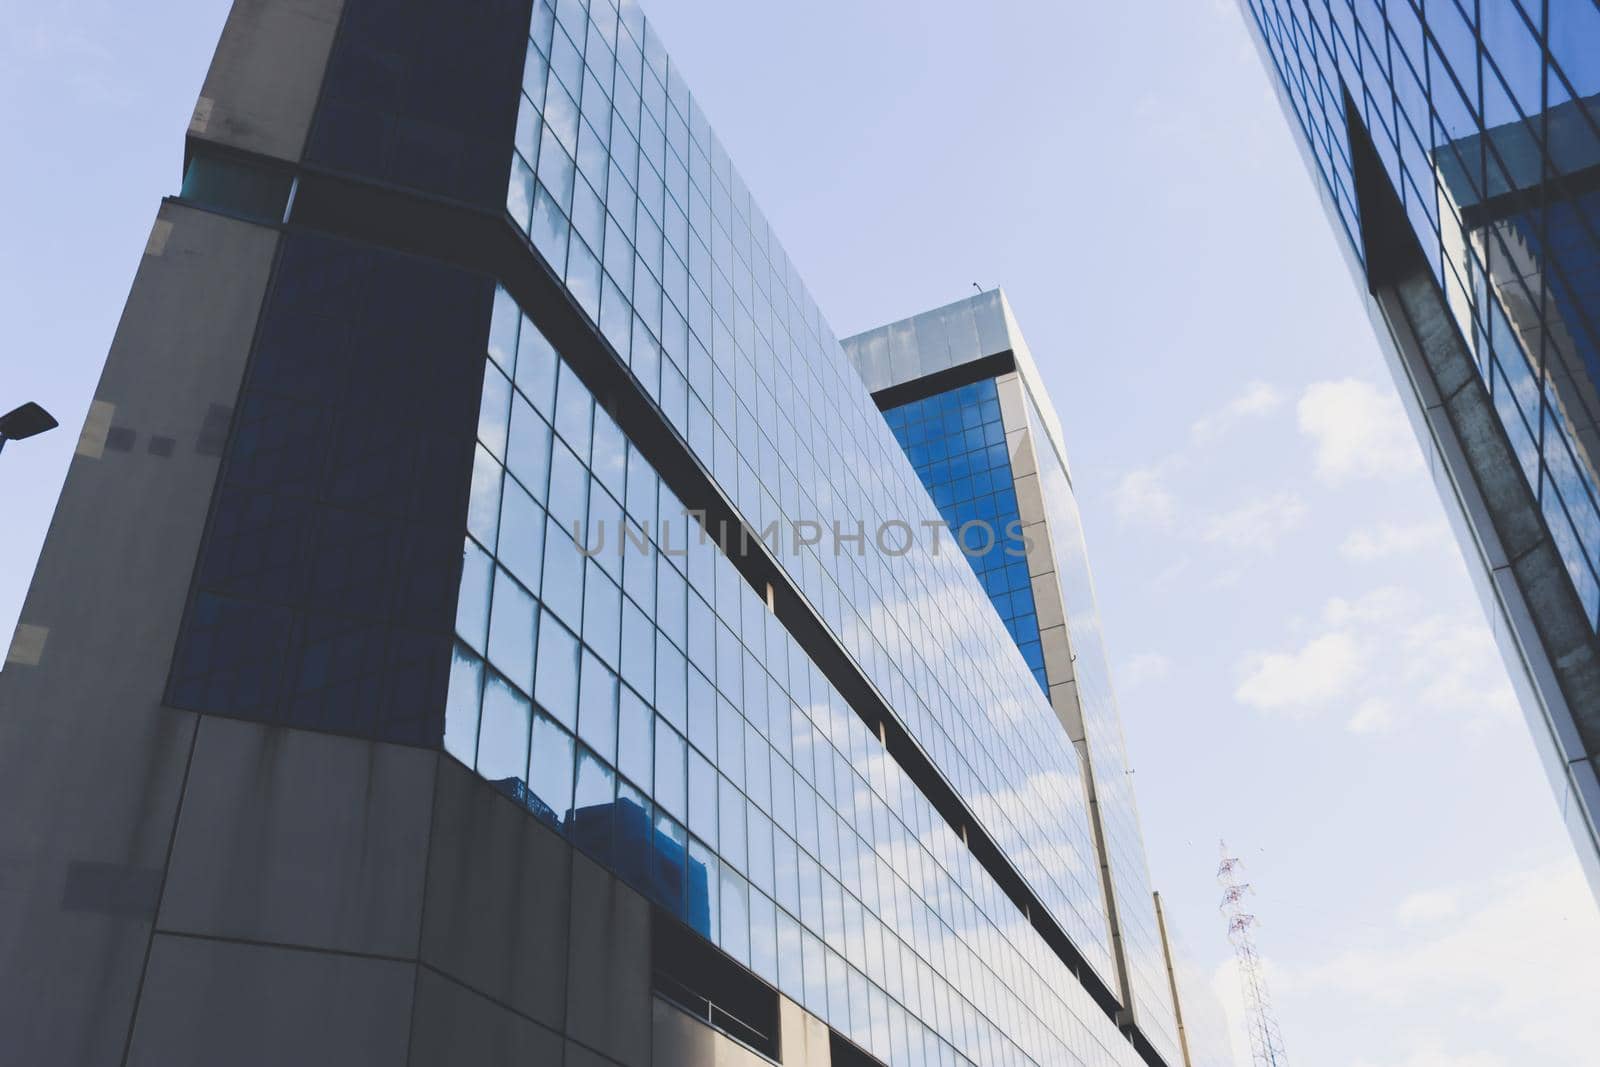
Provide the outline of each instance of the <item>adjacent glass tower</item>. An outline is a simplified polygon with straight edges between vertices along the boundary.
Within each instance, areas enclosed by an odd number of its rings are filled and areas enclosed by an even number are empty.
[[[636,1067],[772,1060],[788,1065],[1067,1064],[1178,1067],[1181,1056],[1131,797],[1120,769],[1123,757],[1064,460],[1048,406],[1003,374],[922,425],[974,418],[964,468],[934,500],[821,315],[647,20],[630,1],[268,0],[234,9],[190,125],[181,194],[162,204],[0,681],[9,741],[0,747],[1,852],[26,859],[5,881],[3,995],[26,1023],[0,1031],[0,1061],[24,1063],[598,1063]],[[1049,525],[1049,554],[978,564],[903,532],[945,526],[940,510]],[[1040,442],[1031,496],[1011,434]]]
[[[949,525],[952,542],[962,551],[1031,668],[1082,761],[1111,935],[1117,987],[1127,1013],[1168,1062],[1182,1062],[1176,1019],[1114,695],[1112,691],[1077,506],[1068,469],[1059,421],[1004,293],[995,289],[847,339],[842,344]]]
[[[1471,558],[1479,561],[1480,586],[1579,853],[1600,890],[1596,829],[1600,798],[1593,762],[1600,739],[1600,479],[1596,472],[1600,369],[1600,7],[1590,0],[1248,0],[1243,4],[1334,220],[1346,237],[1354,268],[1371,295],[1399,383]]]

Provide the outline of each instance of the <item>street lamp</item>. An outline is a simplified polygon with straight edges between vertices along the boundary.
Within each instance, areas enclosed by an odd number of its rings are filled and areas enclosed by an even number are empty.
[[[28,402],[0,417],[0,450],[8,440],[21,440],[55,428],[58,424],[56,419],[35,402]]]

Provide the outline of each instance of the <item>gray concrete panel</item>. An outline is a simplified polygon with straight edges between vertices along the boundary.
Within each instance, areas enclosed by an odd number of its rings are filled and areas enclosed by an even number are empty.
[[[646,1067],[650,1063],[652,1034],[651,993],[651,919],[649,902],[581,854],[575,852],[572,859],[569,957],[567,995],[567,1033],[575,1039],[629,1067]]]
[[[189,128],[190,137],[291,161],[299,161],[311,123],[344,0],[234,0]]]
[[[184,796],[158,925],[160,929],[395,956],[414,956],[419,937],[436,753],[421,749],[227,719],[208,718],[201,724]]]
[[[421,952],[423,961],[524,1014],[559,1030],[565,1024],[571,848],[561,838],[451,758],[441,758],[435,804]]]
[[[406,1067],[553,1067],[562,1063],[564,1039],[558,1034],[424,966],[419,969],[416,988],[410,1056]]]
[[[565,1067],[622,1067],[616,1061],[604,1056],[589,1048],[569,1040],[566,1044],[564,1063]]]
[[[211,410],[234,402],[278,239],[275,231],[169,203],[161,207],[123,313],[21,613],[28,651],[0,672],[0,903],[0,1064],[116,1064],[122,1058],[192,741],[195,716],[161,707],[165,678],[219,464],[196,448]],[[105,447],[113,427],[133,435],[134,447],[122,452]],[[175,442],[169,455],[145,447],[158,436]]]
[[[366,1067],[392,1067],[405,1062],[415,969],[412,963],[157,934],[127,1062],[128,1067]]]

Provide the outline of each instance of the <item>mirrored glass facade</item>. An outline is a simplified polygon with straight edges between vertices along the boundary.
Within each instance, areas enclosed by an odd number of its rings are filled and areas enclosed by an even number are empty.
[[[1031,393],[1026,393],[1026,406],[1058,580],[1071,641],[1074,686],[1095,787],[1099,821],[1131,996],[1146,1033],[1170,1059],[1178,1053],[1176,1024],[1133,785],[1132,776],[1102,634],[1079,508],[1065,461],[1055,447]]]
[[[1072,975],[777,619],[534,326],[501,292],[487,363],[444,742],[449,751],[801,1005],[887,1063],[1134,1063],[1138,1057]],[[1092,875],[1092,856],[1060,853],[1038,858]]]
[[[740,573],[663,485],[643,452],[595,405],[532,323],[502,294],[497,304],[469,526],[445,746],[691,920],[710,939],[887,1063],[1135,1062],[1133,1048],[893,760]],[[506,208],[751,530],[821,528],[817,542],[780,534],[770,544],[777,563],[1104,983],[1116,978],[1079,754],[1061,731],[1033,669],[964,557],[913,538],[904,552],[882,550],[875,535],[890,523],[937,524],[940,514],[833,338],[680,77],[636,8],[599,1],[535,7]],[[632,531],[621,553],[595,548],[618,527]]]
[[[49,552],[83,566],[43,565],[30,598],[27,671],[0,679],[51,751],[17,760],[13,806],[36,811],[11,849],[28,856],[22,962],[4,976],[45,1025],[5,1039],[29,1063],[77,1043],[150,1062],[232,1062],[242,1046],[273,1062],[520,1062],[703,1063],[736,1045],[792,1063],[1176,1065],[1163,1033],[1124,992],[1115,897],[1103,875],[1087,765],[1040,683],[1038,650],[1049,647],[1026,572],[990,555],[975,566],[951,547],[947,521],[978,515],[1006,527],[1020,512],[994,380],[925,408],[917,434],[961,439],[934,499],[810,298],[652,30],[632,2],[264,0],[231,11],[186,144],[191,180],[162,206],[85,438],[94,454],[74,467]],[[50,814],[68,762],[99,782],[65,823]]]
[[[1344,235],[1394,372],[1476,580],[1569,831],[1596,893],[1600,895],[1600,688],[1594,664],[1600,663],[1600,474],[1600,102],[1600,5],[1582,0],[1246,0],[1242,4],[1328,206]]]
[[[950,526],[952,540],[968,555],[1002,619],[1039,665],[1035,671],[1065,734],[1079,750],[1095,805],[1092,812],[1122,997],[1144,1037],[1168,1063],[1182,1060],[1177,1021],[1116,702],[1105,654],[1080,518],[1061,439],[1063,434],[1027,343],[1003,292],[995,289],[844,339],[843,346]]]
[[[1600,6],[1584,0],[1247,0],[1248,14],[1261,37],[1356,256],[1363,254],[1346,116],[1346,93],[1365,127],[1466,338],[1593,626],[1600,625],[1600,517],[1596,469],[1600,329]]]
[[[1043,691],[1049,689],[1017,505],[1016,493],[996,384],[991,378],[885,410],[884,418],[929,492]]]

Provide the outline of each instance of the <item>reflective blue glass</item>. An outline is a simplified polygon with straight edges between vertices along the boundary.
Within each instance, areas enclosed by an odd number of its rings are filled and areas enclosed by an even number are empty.
[[[884,417],[950,528],[953,544],[965,555],[1018,646],[1042,690],[1048,692],[1039,628],[1027,566],[1010,460],[995,381],[987,379],[884,411]]]
[[[528,94],[543,123],[529,236],[597,328],[752,528],[814,520],[826,537],[782,540],[774,551],[781,570],[994,841],[1103,981],[1115,974],[1080,762],[1039,688],[1037,630],[1025,569],[983,553],[971,562],[915,544],[902,554],[878,549],[873,534],[888,518],[944,524],[1015,517],[1004,436],[983,397],[955,416],[960,447],[917,466],[966,461],[959,478],[941,470],[953,512],[936,503],[860,384],[712,131],[635,8],[594,0],[559,18],[536,2],[528,67],[544,84]],[[652,897],[886,1062],[1134,1064],[1132,1047],[963,842],[713,544],[700,542],[639,451],[619,442],[590,406],[589,437],[561,370],[535,376],[527,356],[548,351],[524,318],[512,378],[534,411],[548,414],[556,432],[545,495],[526,488],[550,513],[538,596],[544,607],[533,694],[540,709],[578,728],[577,662],[607,663],[610,646],[612,587],[592,598],[587,581],[620,581],[619,706],[614,763],[597,751],[587,777],[598,805],[601,764],[620,768],[607,842],[624,877],[648,822]],[[655,548],[647,563],[583,563],[569,532],[615,514],[608,500],[625,507]],[[518,405],[513,396],[508,455],[536,481],[543,468],[518,456]],[[570,53],[556,63],[560,31],[583,60],[581,92]],[[581,753],[553,720],[576,775]],[[553,678],[546,683],[545,635],[553,632]],[[572,152],[583,175],[568,188]]]
[[[1477,362],[1582,601],[1600,582],[1600,470],[1579,441],[1592,440],[1600,411],[1595,396],[1600,380],[1600,291],[1594,280],[1600,257],[1600,210],[1585,178],[1600,166],[1600,84],[1593,57],[1600,54],[1600,13],[1590,0],[1442,2],[1421,5],[1333,0],[1329,8],[1342,39],[1356,22],[1362,27],[1360,67],[1344,64],[1342,51],[1321,46],[1321,25],[1301,6],[1246,0],[1276,72],[1292,100],[1308,70],[1330,86],[1344,85],[1367,104],[1364,119],[1464,336],[1473,342]],[[1308,124],[1301,127],[1328,193],[1339,207],[1356,256],[1363,255],[1354,205],[1350,203],[1349,160]],[[1600,613],[1589,611],[1591,625],[1600,626]]]

